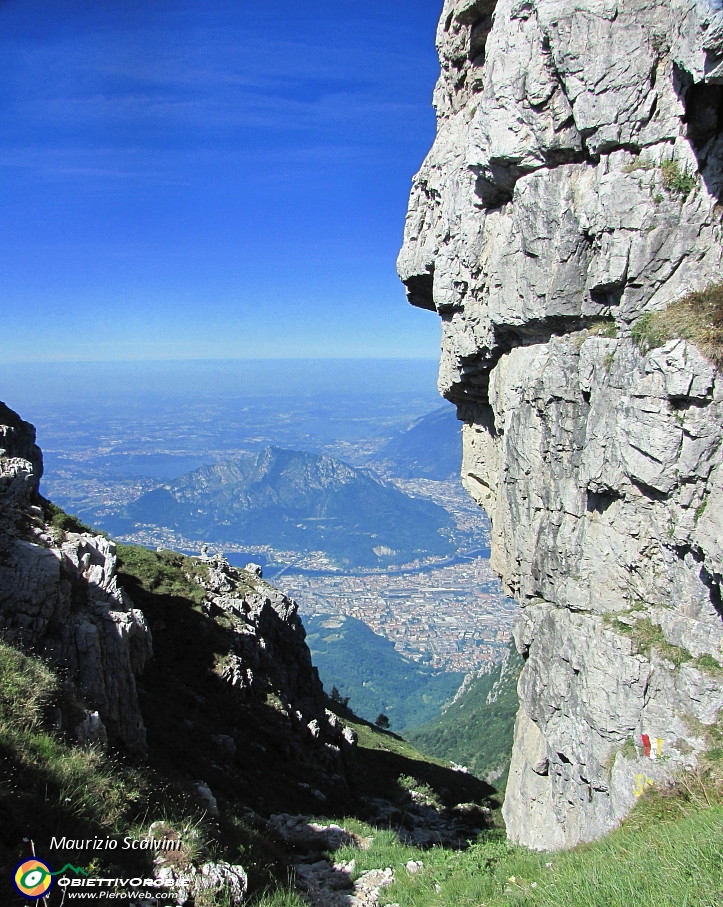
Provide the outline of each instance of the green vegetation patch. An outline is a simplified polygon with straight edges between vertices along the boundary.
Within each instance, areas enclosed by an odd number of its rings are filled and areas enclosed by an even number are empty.
[[[694,815],[698,812],[723,805],[723,710],[713,725],[705,725],[691,716],[684,717],[692,735],[703,738],[705,749],[698,755],[696,768],[680,773],[675,782],[658,787],[654,786],[646,790],[626,822],[629,827],[644,828],[655,823],[673,821]]]
[[[645,313],[632,328],[632,337],[642,352],[659,347],[673,339],[684,339],[693,342],[704,355],[719,367],[723,364],[723,283],[717,283],[700,292],[692,293],[668,306],[665,310]]]
[[[632,161],[627,164],[623,167],[623,173],[631,173],[641,171],[648,171],[654,168],[654,164],[649,159],[642,156],[638,156]]]
[[[207,575],[207,567],[196,559],[169,550],[153,551],[141,546],[117,544],[119,582],[124,586],[129,580],[132,586],[141,586],[146,592],[155,594],[182,597],[199,605],[203,600],[205,595],[204,587],[194,579],[204,579]]]
[[[384,891],[384,901],[406,907],[513,907],[527,904],[542,907],[625,907],[637,903],[654,904],[658,907],[714,907],[723,898],[723,877],[721,873],[721,842],[723,838],[723,714],[716,725],[692,729],[706,738],[708,748],[695,772],[684,773],[674,785],[647,790],[623,825],[599,841],[559,853],[537,853],[508,843],[501,829],[486,830],[464,850],[435,847],[421,850],[401,843],[394,829],[378,830],[348,818],[339,822],[372,842],[368,849],[344,848],[332,855],[335,862],[355,861],[353,878],[370,869],[389,866],[394,870],[395,883]],[[631,740],[622,745],[624,750],[635,749]],[[416,861],[411,872],[406,868],[409,861]],[[414,779],[400,778],[401,783],[410,783]]]
[[[27,655],[0,641],[0,778],[0,864],[12,863],[16,857],[10,848],[24,837],[47,842],[50,829],[61,827],[69,838],[76,831],[84,838],[104,830],[108,835],[122,831],[124,817],[138,800],[141,792],[138,778],[133,770],[122,771],[101,753],[93,749],[70,746],[59,735],[49,731],[47,719],[51,709],[69,705],[61,700],[68,695],[55,675],[39,658]]]
[[[615,339],[618,335],[617,325],[613,317],[603,317],[594,320],[581,331],[574,336],[573,342],[578,351],[585,341],[591,337],[600,337],[606,339]]]
[[[660,167],[663,187],[669,192],[678,194],[685,198],[692,191],[696,184],[696,176],[688,171],[687,166],[682,170],[678,161],[671,159],[661,162]]]
[[[607,626],[619,633],[630,638],[637,654],[650,654],[653,649],[677,667],[684,663],[692,661],[693,657],[687,649],[670,643],[666,639],[660,626],[654,623],[648,618],[640,618],[629,624],[622,621],[616,617],[607,616],[605,620]]]
[[[613,318],[600,318],[591,323],[588,328],[588,336],[595,336],[610,339],[616,338],[618,333],[616,323]]]
[[[83,533],[94,535],[102,534],[88,526],[75,516],[67,513],[61,508],[48,500],[41,498],[40,502],[46,522],[62,537],[65,533],[70,532],[82,534]]]
[[[693,662],[694,666],[700,670],[713,676],[719,677],[723,677],[723,665],[714,657],[708,653],[705,653],[695,658]]]
[[[723,832],[723,807],[716,805],[672,820],[639,826],[626,824],[602,840],[564,853],[536,853],[507,843],[501,830],[486,831],[465,850],[456,851],[438,847],[420,850],[401,844],[393,830],[383,831],[354,826],[356,833],[374,836],[369,850],[345,848],[332,855],[335,861],[355,860],[354,877],[369,869],[390,866],[395,873],[395,883],[384,891],[384,902],[407,907],[505,907],[512,905],[538,905],[542,907],[628,907],[636,903],[654,904],[658,907],[714,907],[723,893],[720,869],[720,843]],[[409,861],[422,863],[412,873],[406,868]],[[354,820],[343,820],[344,826],[351,827]]]
[[[409,775],[400,775],[396,782],[406,791],[411,794],[416,795],[416,798],[428,805],[432,806],[438,809],[442,809],[442,803],[437,794],[429,784]]]

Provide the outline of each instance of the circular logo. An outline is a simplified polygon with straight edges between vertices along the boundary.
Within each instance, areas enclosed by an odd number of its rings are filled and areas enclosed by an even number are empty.
[[[19,893],[25,897],[37,899],[43,897],[49,890],[53,883],[50,867],[36,858],[30,858],[20,863],[17,867],[14,874],[14,884]]]

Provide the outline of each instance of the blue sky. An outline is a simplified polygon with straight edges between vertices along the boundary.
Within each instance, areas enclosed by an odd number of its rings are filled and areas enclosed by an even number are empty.
[[[438,69],[433,40],[442,0],[325,0],[305,2],[246,0],[0,0],[0,284],[2,288],[2,361],[37,361],[263,357],[436,357],[440,332],[435,315],[410,308],[394,272],[410,183],[435,135],[431,96]]]

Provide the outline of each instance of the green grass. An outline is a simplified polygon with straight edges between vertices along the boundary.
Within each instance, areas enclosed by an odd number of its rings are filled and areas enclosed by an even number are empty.
[[[623,168],[623,172],[626,174],[639,171],[650,171],[654,166],[652,162],[646,158],[639,156],[633,161],[627,164]]]
[[[723,666],[718,660],[708,653],[704,653],[694,659],[693,664],[699,669],[713,676],[719,677],[723,677]]]
[[[700,503],[696,508],[694,515],[694,520],[696,525],[700,519],[705,511],[708,503],[708,495],[706,494]]]
[[[723,786],[720,781],[723,762],[723,721],[715,726],[696,729],[708,737],[709,751],[697,772],[684,776],[675,787],[646,793],[623,827],[601,841],[559,854],[538,854],[509,844],[501,830],[490,829],[463,851],[434,847],[423,850],[400,843],[394,828],[376,829],[353,817],[335,821],[371,841],[369,849],[346,848],[329,855],[335,862],[355,860],[355,877],[365,870],[393,867],[397,881],[383,892],[382,903],[397,903],[402,907],[506,907],[529,904],[544,907],[625,907],[637,901],[662,907],[713,907],[721,898],[721,841],[723,837]],[[128,767],[97,752],[70,746],[47,729],[47,716],[66,696],[59,678],[40,660],[0,643],[0,763],[3,783],[0,792],[0,857],[7,868],[17,858],[11,844],[25,834],[41,841],[51,828],[70,836],[144,833],[154,819],[165,822],[165,834],[181,833],[196,860],[225,859],[243,864],[252,877],[251,907],[302,907],[304,900],[289,888],[285,855],[274,848],[264,829],[230,809],[215,823],[193,815],[181,793],[161,784],[151,770]],[[400,790],[426,784],[436,791],[433,769],[405,740],[355,721],[363,752],[394,758],[408,776],[390,772]],[[422,870],[411,875],[406,868],[407,861],[422,861]],[[99,867],[105,874],[116,866],[103,854]],[[215,907],[224,907],[220,896]]]
[[[721,843],[723,832],[723,808],[718,804],[705,809],[692,809],[685,815],[639,826],[633,820],[600,841],[564,853],[540,854],[509,844],[501,831],[490,830],[463,852],[436,847],[422,851],[400,844],[393,830],[378,831],[349,820],[340,820],[361,835],[374,835],[368,851],[347,847],[333,854],[334,861],[355,861],[354,877],[369,869],[392,867],[397,881],[383,892],[383,903],[397,903],[402,907],[503,907],[526,904],[544,907],[625,907],[638,902],[664,907],[713,907],[723,893],[721,871]],[[410,859],[424,863],[420,872],[410,874],[405,867]]]
[[[626,623],[613,614],[605,617],[605,624],[620,634],[630,638],[637,654],[649,654],[654,650],[678,667],[687,662],[697,669],[715,677],[723,677],[723,666],[718,659],[707,653],[694,657],[686,648],[672,644],[665,638],[661,626],[652,622],[649,618],[638,618],[631,624]],[[639,608],[631,608],[628,613],[633,614]]]
[[[70,746],[58,735],[47,729],[47,715],[52,711],[70,717],[78,707],[52,671],[37,658],[24,654],[0,641],[0,818],[0,864],[11,858],[7,845],[23,836],[43,840],[45,828],[61,823],[65,836],[72,837],[74,830],[83,830],[82,838],[104,830],[108,834],[118,833],[125,827],[124,819],[142,795],[143,787],[136,772],[131,768],[124,770],[103,754],[93,749]]]
[[[695,729],[706,737],[709,748],[697,771],[683,775],[675,785],[647,791],[623,825],[601,840],[563,853],[537,853],[508,843],[500,829],[486,831],[463,851],[434,847],[423,850],[401,843],[394,828],[378,829],[348,816],[335,821],[371,843],[366,850],[348,846],[327,855],[333,862],[355,863],[352,879],[371,869],[393,868],[396,882],[383,891],[381,903],[395,903],[403,907],[513,907],[517,905],[538,905],[542,907],[626,907],[638,903],[667,907],[714,907],[723,896],[723,718],[715,725]],[[299,901],[280,895],[263,902],[264,907],[298,907]],[[421,870],[411,874],[406,867],[409,861],[422,862]]]
[[[123,585],[124,579],[136,587],[141,586],[147,593],[185,598],[197,605],[204,600],[205,590],[194,578],[204,578],[207,574],[207,567],[196,559],[168,550],[154,551],[135,545],[117,544],[119,582]]]
[[[249,907],[308,907],[308,901],[304,900],[301,895],[294,891],[287,888],[277,888],[264,893],[260,897],[255,898],[248,902]]]
[[[39,501],[46,523],[53,529],[58,541],[62,541],[65,534],[69,532],[78,533],[84,533],[96,535],[103,535],[103,533],[93,529],[84,523],[75,516],[67,513],[61,508],[44,498],[40,497]]]
[[[614,318],[599,318],[588,326],[588,336],[596,336],[609,339],[613,339],[617,337],[617,326]]]
[[[397,779],[397,784],[410,794],[414,794],[418,800],[437,809],[441,809],[443,805],[439,797],[433,788],[428,784],[412,776],[402,774]]]
[[[697,182],[696,176],[688,172],[687,166],[682,170],[678,161],[672,159],[661,162],[660,167],[663,187],[670,193],[675,193],[680,195],[684,198],[693,190]]]
[[[573,341],[577,349],[581,348],[583,343],[590,337],[599,337],[609,339],[615,339],[618,335],[617,325],[613,317],[604,317],[593,320],[589,325],[576,335]]]
[[[632,329],[633,338],[643,353],[661,346],[673,339],[685,339],[694,343],[703,354],[718,366],[723,365],[723,283],[719,283],[699,292],[692,293],[679,300],[672,303],[664,310],[645,313],[635,324]]]
[[[649,654],[654,650],[678,667],[684,663],[692,661],[693,657],[687,649],[670,643],[666,639],[660,626],[654,623],[648,618],[637,618],[633,624],[625,623],[614,616],[607,616],[605,622],[612,629],[621,634],[630,638],[637,654]]]

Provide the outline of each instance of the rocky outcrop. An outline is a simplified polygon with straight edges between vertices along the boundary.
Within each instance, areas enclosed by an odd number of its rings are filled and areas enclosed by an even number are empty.
[[[302,762],[313,762],[321,772],[344,778],[346,760],[356,745],[356,733],[325,707],[326,700],[317,669],[313,665],[297,603],[263,580],[261,567],[251,563],[243,570],[232,567],[221,555],[200,558],[200,563],[207,567],[207,576],[200,581],[206,593],[203,611],[214,619],[227,631],[227,653],[218,669],[220,677],[233,690],[233,699],[242,704],[272,703],[276,717],[288,727],[286,745],[290,756]]]
[[[35,443],[36,435],[34,427],[20,418],[16,413],[0,401],[0,490],[4,508],[9,509],[13,504],[21,505],[27,502],[37,491],[42,472],[42,453]]]
[[[150,632],[142,614],[118,585],[115,573],[116,562],[115,545],[104,537],[65,531],[49,525],[37,491],[42,469],[42,455],[35,443],[35,429],[5,405],[0,403],[0,427],[4,452],[0,456],[0,628],[4,640],[47,657],[74,687],[91,710],[77,727],[75,737],[84,740],[102,740],[105,732],[131,752],[142,754],[145,749],[145,730],[138,705],[135,678],[141,673],[152,651]]]
[[[493,519],[493,565],[522,607],[515,639],[526,660],[519,687],[521,701],[505,807],[508,834],[514,841],[545,850],[601,836],[627,813],[644,787],[694,765],[723,702],[721,577],[723,377],[692,344],[678,339],[645,353],[632,338],[640,317],[721,279],[723,168],[723,10],[717,0],[632,0],[446,0],[437,36],[442,73],[434,95],[439,124],[436,142],[415,179],[398,267],[411,303],[438,311],[444,325],[439,386],[464,422],[463,483]]]

